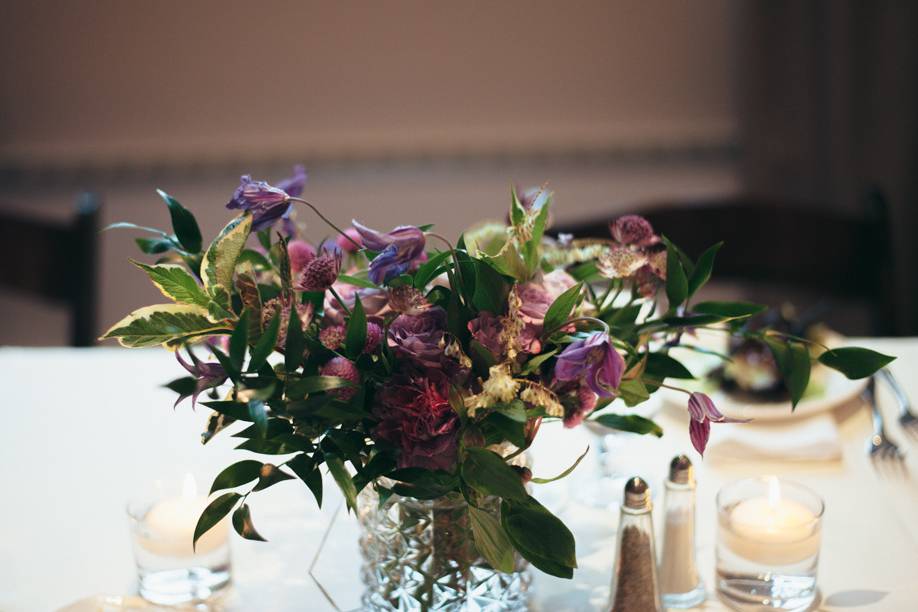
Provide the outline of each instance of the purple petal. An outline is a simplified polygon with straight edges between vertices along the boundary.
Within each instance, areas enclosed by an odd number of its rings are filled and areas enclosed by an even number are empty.
[[[691,441],[694,448],[703,456],[710,434],[710,422],[706,420],[699,421],[694,419],[690,419],[689,432]]]
[[[706,419],[719,420],[724,418],[722,414],[717,410],[712,400],[706,394],[698,392],[692,392],[689,398],[688,405],[688,410],[693,420],[702,421]]]
[[[352,220],[352,224],[359,234],[365,247],[375,251],[381,251],[387,247],[391,242],[380,232],[364,226],[355,220]]]
[[[293,175],[280,181],[276,185],[277,188],[285,192],[292,197],[299,197],[303,192],[308,176],[303,165],[296,165],[293,169]]]

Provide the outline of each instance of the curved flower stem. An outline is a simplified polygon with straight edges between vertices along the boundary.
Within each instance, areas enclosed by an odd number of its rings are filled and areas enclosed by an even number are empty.
[[[364,247],[357,242],[326,217],[312,204],[302,199],[294,197],[289,197],[289,201],[298,202],[306,205],[329,226],[343,236],[361,251]]]
[[[351,311],[340,296],[334,289],[333,287],[329,287],[330,292],[345,312],[349,318],[351,314]]]
[[[546,332],[543,331],[543,336],[547,337],[566,326],[580,322],[587,322],[597,324],[602,327],[604,332],[608,335],[610,334],[610,329],[608,324],[600,319],[594,317],[584,316],[569,319]]]
[[[644,378],[644,380],[660,387],[687,394],[691,396],[692,392],[688,390],[683,388],[670,385],[664,383],[660,380],[649,378]]]
[[[443,236],[437,233],[428,231],[424,233],[431,237],[436,238],[446,244],[451,254],[454,264],[459,282],[463,288],[465,285],[461,269],[456,250],[450,241]]]

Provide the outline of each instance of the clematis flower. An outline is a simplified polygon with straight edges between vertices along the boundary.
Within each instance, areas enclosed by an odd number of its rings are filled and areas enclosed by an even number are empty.
[[[695,449],[703,456],[710,434],[710,423],[747,422],[751,419],[738,419],[727,417],[718,410],[709,396],[700,392],[694,392],[689,395],[688,410],[691,418],[689,428],[690,439]]]
[[[611,344],[607,334],[597,331],[585,340],[577,340],[566,347],[558,357],[555,369],[555,377],[560,381],[578,381],[585,385],[600,397],[614,397],[620,383],[625,365],[624,360]]]
[[[223,367],[218,363],[201,362],[197,357],[189,348],[188,353],[191,358],[191,364],[183,359],[180,350],[176,350],[176,357],[178,361],[189,374],[196,379],[195,389],[191,395],[193,408],[196,404],[196,400],[199,394],[208,389],[216,387],[224,383],[227,379],[227,375]],[[174,405],[176,406],[183,400],[190,396],[188,394],[182,394],[176,401]]]
[[[441,370],[444,357],[446,317],[446,312],[440,307],[435,306],[415,315],[401,314],[391,322],[388,332],[388,343],[399,356],[410,360],[422,367],[429,370]]]
[[[290,260],[290,264],[292,275],[296,276],[301,273],[306,266],[316,257],[316,249],[310,244],[302,240],[291,240],[287,246],[288,256]]]
[[[335,356],[320,368],[319,373],[324,376],[335,376],[343,378],[351,382],[355,385],[360,383],[360,374],[355,364],[346,358],[341,356]],[[355,395],[358,390],[356,386],[349,386],[332,390],[327,393],[343,401],[348,401]]]
[[[304,291],[315,291],[324,292],[334,284],[338,277],[342,262],[342,252],[336,247],[329,249],[323,246],[315,257],[306,264],[294,280],[294,285],[297,290]]]
[[[303,193],[308,176],[303,165],[295,165],[293,169],[293,175],[276,183],[276,188],[282,190],[291,197],[299,197]]]
[[[368,276],[371,281],[377,284],[382,284],[408,271],[415,265],[424,259],[425,255],[424,249],[426,241],[423,232],[416,226],[399,226],[387,233],[383,233],[373,230],[353,221],[352,224],[359,234],[365,247],[379,253],[370,263]]]
[[[263,181],[254,181],[250,175],[242,175],[239,186],[234,193],[232,198],[226,207],[230,209],[240,209],[250,212],[253,218],[252,231],[258,231],[268,228],[287,213],[291,206],[288,193]]]
[[[610,232],[614,240],[620,244],[625,245],[640,247],[648,246],[659,241],[659,237],[656,236],[650,223],[644,218],[638,215],[625,215],[610,223]]]
[[[458,436],[461,421],[449,403],[449,384],[446,377],[438,371],[425,376],[397,375],[378,392],[374,415],[380,422],[372,432],[374,439],[387,441],[399,450],[398,464],[399,468],[416,467],[435,470],[452,470],[456,463]]]

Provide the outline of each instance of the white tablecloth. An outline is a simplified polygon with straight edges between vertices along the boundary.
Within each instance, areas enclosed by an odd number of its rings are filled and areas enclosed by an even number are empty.
[[[0,350],[0,380],[5,398],[0,429],[0,484],[0,611],[9,612],[53,610],[94,594],[120,595],[133,593],[135,576],[124,504],[138,485],[165,475],[198,474],[202,490],[221,468],[244,456],[231,448],[236,441],[220,435],[205,448],[197,441],[207,410],[192,411],[187,403],[172,411],[173,393],[157,386],[183,373],[169,355],[160,350],[4,348]],[[845,449],[839,462],[736,461],[698,460],[698,556],[710,591],[714,565],[715,493],[726,480],[772,473],[802,482],[822,494],[827,504],[819,579],[825,611],[918,610],[918,444],[910,447],[897,428],[891,429],[909,452],[910,476],[877,471],[864,456],[864,440],[870,431],[869,413],[858,406],[835,412]],[[306,487],[292,480],[249,498],[255,522],[268,544],[233,539],[235,590],[227,602],[235,610],[332,610],[307,571],[340,500],[330,485],[323,509],[318,511]],[[588,458],[571,480],[544,486],[535,492],[570,524],[577,536],[579,567],[572,582],[535,574],[533,610],[591,610],[603,606],[611,573],[616,515],[587,508],[566,494],[594,487]],[[665,408],[657,417],[667,433],[662,439],[645,438],[625,444],[619,461],[654,484],[661,483],[670,457],[681,451],[696,457],[688,443],[685,415]],[[357,532],[351,517],[339,517],[332,532],[333,546],[322,555],[315,573],[344,605],[355,600],[358,556],[352,534]],[[551,476],[563,469],[592,440],[587,431],[545,427],[534,453],[536,475]],[[857,341],[900,358],[891,366],[913,398],[918,399],[918,339]],[[883,407],[892,415],[895,406],[890,397],[880,394]],[[712,595],[703,610],[723,609]]]

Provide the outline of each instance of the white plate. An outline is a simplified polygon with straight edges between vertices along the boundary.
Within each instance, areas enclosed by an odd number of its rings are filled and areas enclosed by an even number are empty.
[[[720,411],[728,417],[752,419],[760,421],[786,420],[833,410],[855,399],[866,387],[868,379],[850,380],[839,372],[817,364],[813,369],[813,377],[818,376],[823,387],[822,391],[812,396],[803,398],[792,412],[789,400],[780,402],[751,402],[740,399],[719,389],[706,391]],[[720,359],[681,349],[674,350],[673,355],[685,364],[691,372],[700,378],[722,363]],[[664,388],[659,391],[666,405],[686,409],[687,396],[683,393]],[[699,338],[698,344],[723,351],[724,334],[709,333]],[[835,348],[844,344],[844,337],[834,334],[826,343]],[[700,388],[697,381],[687,381],[686,389],[693,390]],[[679,384],[670,379],[669,384]]]

